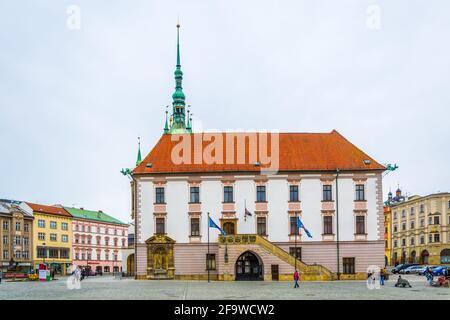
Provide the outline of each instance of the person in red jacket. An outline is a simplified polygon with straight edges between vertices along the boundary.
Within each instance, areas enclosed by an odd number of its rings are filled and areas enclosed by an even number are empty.
[[[299,283],[298,283],[300,276],[299,278],[299,274],[297,270],[296,269],[293,276],[294,280],[294,288],[299,288]]]

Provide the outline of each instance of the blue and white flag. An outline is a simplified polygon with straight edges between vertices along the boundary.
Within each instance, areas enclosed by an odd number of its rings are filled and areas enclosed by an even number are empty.
[[[312,236],[310,232],[306,229],[301,220],[300,217],[297,217],[297,228],[303,228],[305,232],[309,238],[312,238]]]
[[[208,224],[210,228],[214,228],[218,229],[221,233],[221,234],[225,236],[227,235],[226,232],[222,229],[209,217],[209,221]]]

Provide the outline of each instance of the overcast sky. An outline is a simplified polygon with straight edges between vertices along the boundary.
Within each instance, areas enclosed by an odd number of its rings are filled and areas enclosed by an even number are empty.
[[[182,1],[57,1],[0,1],[0,168],[0,197],[54,204],[72,205],[107,212],[126,222],[130,220],[130,181],[119,173],[121,168],[132,167],[136,159],[137,137],[142,136],[142,151],[145,156],[163,133],[165,106],[170,104],[174,86],[173,73],[176,61],[176,24],[179,15],[181,24],[181,59],[187,103],[192,105],[195,129],[274,129],[298,132],[329,132],[334,128],[380,163],[398,163],[399,169],[384,178],[384,193],[396,189],[398,182],[410,195],[449,191],[450,131],[449,119],[450,111],[450,1],[361,1],[285,1],[264,0]],[[80,30],[73,19],[78,7],[81,13]]]

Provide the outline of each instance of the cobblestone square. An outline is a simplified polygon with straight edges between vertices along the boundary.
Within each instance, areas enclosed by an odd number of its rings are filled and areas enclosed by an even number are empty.
[[[0,285],[0,300],[15,299],[33,300],[46,299],[56,300],[61,299],[76,300],[80,299],[93,300],[127,300],[131,299],[150,300],[177,300],[244,299],[278,299],[285,300],[294,299],[315,300],[334,299],[357,300],[396,300],[417,299],[450,300],[450,289],[430,287],[426,284],[423,277],[413,276],[405,276],[410,282],[413,288],[394,288],[396,277],[392,277],[379,289],[368,289],[364,281],[300,282],[300,289],[293,289],[292,282],[274,282],[252,281],[229,282],[177,281],[164,280],[158,281],[151,281],[128,279],[117,280],[111,277],[92,277],[82,281],[80,289],[67,289],[67,277],[51,282],[7,282],[3,281]]]

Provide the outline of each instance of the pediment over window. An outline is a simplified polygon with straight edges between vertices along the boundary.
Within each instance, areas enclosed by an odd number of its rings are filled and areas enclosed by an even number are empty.
[[[165,235],[155,235],[149,238],[145,241],[146,244],[159,243],[172,243],[172,244],[176,242],[176,241],[169,237]]]

